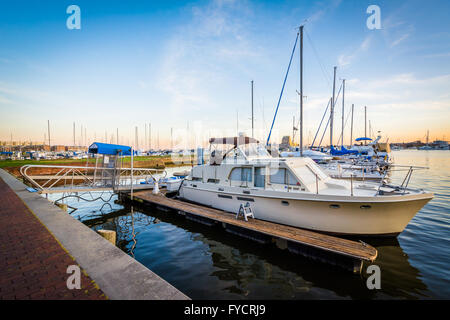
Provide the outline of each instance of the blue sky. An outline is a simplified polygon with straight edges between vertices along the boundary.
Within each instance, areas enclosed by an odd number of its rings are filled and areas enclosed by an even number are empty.
[[[250,133],[250,80],[255,82],[255,130],[257,138],[266,140],[296,34],[296,27],[305,22],[304,54],[305,140],[311,141],[331,94],[333,66],[338,66],[337,80],[346,79],[345,119],[351,105],[355,104],[355,136],[363,134],[364,105],[374,131],[380,130],[385,138],[395,141],[423,139],[429,128],[431,138],[449,139],[450,91],[450,2],[444,1],[378,1],[224,1],[137,1],[1,1],[0,6],[0,140],[24,140],[42,141],[47,128],[47,119],[51,122],[52,144],[69,144],[72,140],[72,124],[76,123],[78,143],[81,124],[86,129],[88,141],[109,139],[119,130],[120,143],[132,143],[137,125],[142,148],[145,124],[152,123],[152,146],[156,146],[158,132],[161,147],[170,145],[170,128],[174,128],[176,143],[187,136],[207,139],[211,135],[234,135],[238,129]],[[274,139],[292,132],[292,116],[298,117],[298,53],[296,53],[274,128]],[[66,28],[67,8],[72,3],[81,8],[81,30],[70,30]],[[381,30],[369,30],[366,26],[367,6],[377,4],[381,10]],[[336,141],[341,131],[341,99],[336,106],[335,123]],[[343,138],[349,140],[349,123]]]

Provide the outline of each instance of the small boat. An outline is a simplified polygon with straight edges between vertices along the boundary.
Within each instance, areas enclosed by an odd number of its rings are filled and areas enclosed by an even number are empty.
[[[312,160],[306,157],[274,158],[267,152],[266,148],[253,138],[242,136],[227,138],[210,138],[212,152],[208,163],[193,167],[188,177],[182,181],[179,187],[179,197],[186,200],[237,214],[241,205],[250,204],[255,218],[296,227],[334,234],[346,235],[389,236],[400,234],[412,218],[425,204],[433,198],[433,194],[420,189],[407,188],[412,170],[408,171],[408,181],[400,186],[391,186],[383,182],[377,183],[350,181],[334,179]]]

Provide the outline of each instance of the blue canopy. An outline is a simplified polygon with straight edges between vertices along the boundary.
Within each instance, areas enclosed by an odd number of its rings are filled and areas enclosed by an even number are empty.
[[[355,150],[349,150],[342,146],[341,149],[342,150],[335,149],[332,145],[330,151],[331,155],[343,155],[352,154],[356,154],[359,152]]]
[[[361,138],[356,138],[355,141],[370,141],[373,139],[366,137],[359,137]]]
[[[347,153],[348,154],[358,154],[358,151],[356,150],[352,150],[346,149],[343,145],[341,148],[342,151]]]
[[[91,153],[95,154],[112,155],[119,155],[130,156],[131,154],[131,147],[122,145],[109,144],[105,143],[94,142],[94,143],[89,146],[88,152]]]
[[[11,155],[14,153],[10,152],[3,151],[1,152],[0,153],[0,154],[5,155]]]

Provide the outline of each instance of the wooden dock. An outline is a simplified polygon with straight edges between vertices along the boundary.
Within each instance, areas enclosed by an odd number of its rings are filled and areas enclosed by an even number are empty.
[[[236,219],[236,215],[228,212],[167,197],[163,194],[156,195],[149,191],[140,191],[133,194],[133,200],[145,204],[155,206],[166,211],[174,211],[190,219],[209,226],[221,224],[228,232],[266,244],[275,243],[279,248],[287,249],[291,252],[299,254],[309,258],[341,267],[354,273],[361,273],[363,261],[372,262],[377,258],[377,249],[367,244],[293,227],[251,218],[247,221],[240,219]],[[123,198],[130,199],[128,193],[123,192],[119,195]]]

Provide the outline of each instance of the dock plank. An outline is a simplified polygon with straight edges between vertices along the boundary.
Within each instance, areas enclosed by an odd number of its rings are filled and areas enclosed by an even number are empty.
[[[133,194],[133,197],[144,201],[178,210],[192,214],[208,218],[231,225],[232,225],[291,241],[354,258],[366,261],[373,262],[377,256],[377,250],[373,247],[367,244],[311,231],[299,228],[293,227],[256,219],[249,219],[249,221],[241,220],[236,219],[234,214],[220,210],[175,199],[168,198],[162,194],[155,195],[148,191],[140,191]]]

